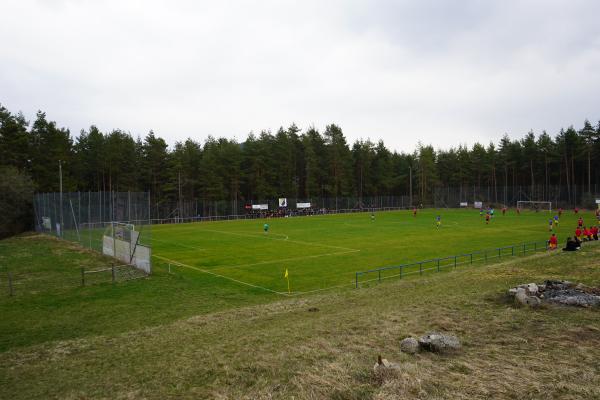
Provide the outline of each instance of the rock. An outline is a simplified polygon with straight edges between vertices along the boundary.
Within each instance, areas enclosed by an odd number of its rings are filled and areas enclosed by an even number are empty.
[[[526,289],[522,288],[517,288],[517,290],[515,296],[515,300],[518,304],[527,306],[532,307],[537,307],[541,304],[541,300],[537,297],[535,296],[531,296],[527,295],[527,293]]]
[[[516,288],[515,297],[515,301],[518,303],[522,304],[526,304],[526,298],[528,297],[524,288]]]
[[[546,287],[546,285],[545,284],[542,284],[538,285],[538,290],[541,292],[545,291]]]
[[[387,359],[383,359],[379,354],[378,359],[373,368],[375,372],[382,372],[388,370],[399,369],[399,364],[391,362],[390,363]]]
[[[316,312],[320,310],[316,307],[312,307],[308,309],[308,312]]]
[[[534,295],[538,293],[538,288],[537,284],[533,283],[529,283],[527,286],[527,291],[529,295]]]
[[[422,337],[418,340],[419,346],[421,349],[433,352],[440,353],[446,353],[458,351],[462,348],[459,340],[456,336],[452,335],[443,334],[435,332],[432,332]]]
[[[400,347],[401,351],[410,354],[414,354],[418,352],[419,350],[419,343],[417,339],[411,337],[407,337],[400,342]]]
[[[539,307],[541,304],[541,299],[535,296],[528,296],[526,300],[526,305],[533,308]]]

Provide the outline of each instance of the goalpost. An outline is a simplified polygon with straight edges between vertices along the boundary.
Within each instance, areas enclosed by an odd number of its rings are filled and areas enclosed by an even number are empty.
[[[151,274],[151,250],[149,246],[142,244],[141,239],[141,231],[135,231],[135,225],[128,223],[112,222],[106,228],[103,235],[103,254],[117,259],[127,264],[132,265],[148,274]]]
[[[517,208],[522,209],[528,209],[538,211],[552,211],[552,202],[548,201],[517,201]]]

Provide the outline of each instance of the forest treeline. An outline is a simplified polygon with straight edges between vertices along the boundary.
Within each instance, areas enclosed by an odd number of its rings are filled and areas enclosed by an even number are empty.
[[[176,201],[180,197],[207,201],[224,200],[246,201],[284,197],[303,199],[328,197],[406,195],[411,185],[415,200],[428,204],[435,188],[445,187],[518,186],[540,186],[560,185],[569,188],[576,185],[589,193],[600,180],[597,168],[600,163],[600,123],[593,124],[586,120],[578,130],[571,126],[553,134],[528,132],[522,139],[511,139],[507,134],[497,143],[462,145],[447,149],[437,149],[427,144],[421,144],[411,153],[391,151],[382,141],[359,140],[349,144],[340,126],[330,124],[321,131],[314,127],[303,130],[294,125],[271,132],[250,133],[244,142],[208,136],[203,142],[191,138],[170,148],[162,138],[151,131],[142,138],[120,130],[104,132],[93,126],[75,136],[69,130],[48,119],[44,112],[38,112],[33,121],[0,105],[0,163],[31,179],[35,192],[54,192],[59,190],[58,164],[62,161],[64,191],[150,191],[156,202]]]

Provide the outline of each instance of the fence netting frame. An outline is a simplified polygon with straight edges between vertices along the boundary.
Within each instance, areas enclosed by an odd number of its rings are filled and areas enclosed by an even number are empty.
[[[150,194],[146,192],[76,192],[58,193],[38,193],[34,195],[34,206],[35,228],[37,232],[48,234],[68,241],[77,243],[83,247],[114,258],[133,266],[143,271],[147,274],[151,274],[151,255],[152,231],[150,221]],[[118,235],[119,230],[115,229],[115,224],[131,226],[134,231],[135,241],[129,243],[129,248],[118,253],[116,246],[127,246],[126,240]],[[112,241],[112,251],[105,245],[107,241]],[[128,255],[121,257],[113,257],[124,252]]]

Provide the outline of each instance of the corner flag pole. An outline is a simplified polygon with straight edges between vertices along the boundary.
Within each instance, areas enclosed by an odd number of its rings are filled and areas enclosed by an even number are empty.
[[[292,293],[290,291],[290,285],[288,269],[286,268],[284,276],[287,280],[288,290],[288,294]]]

